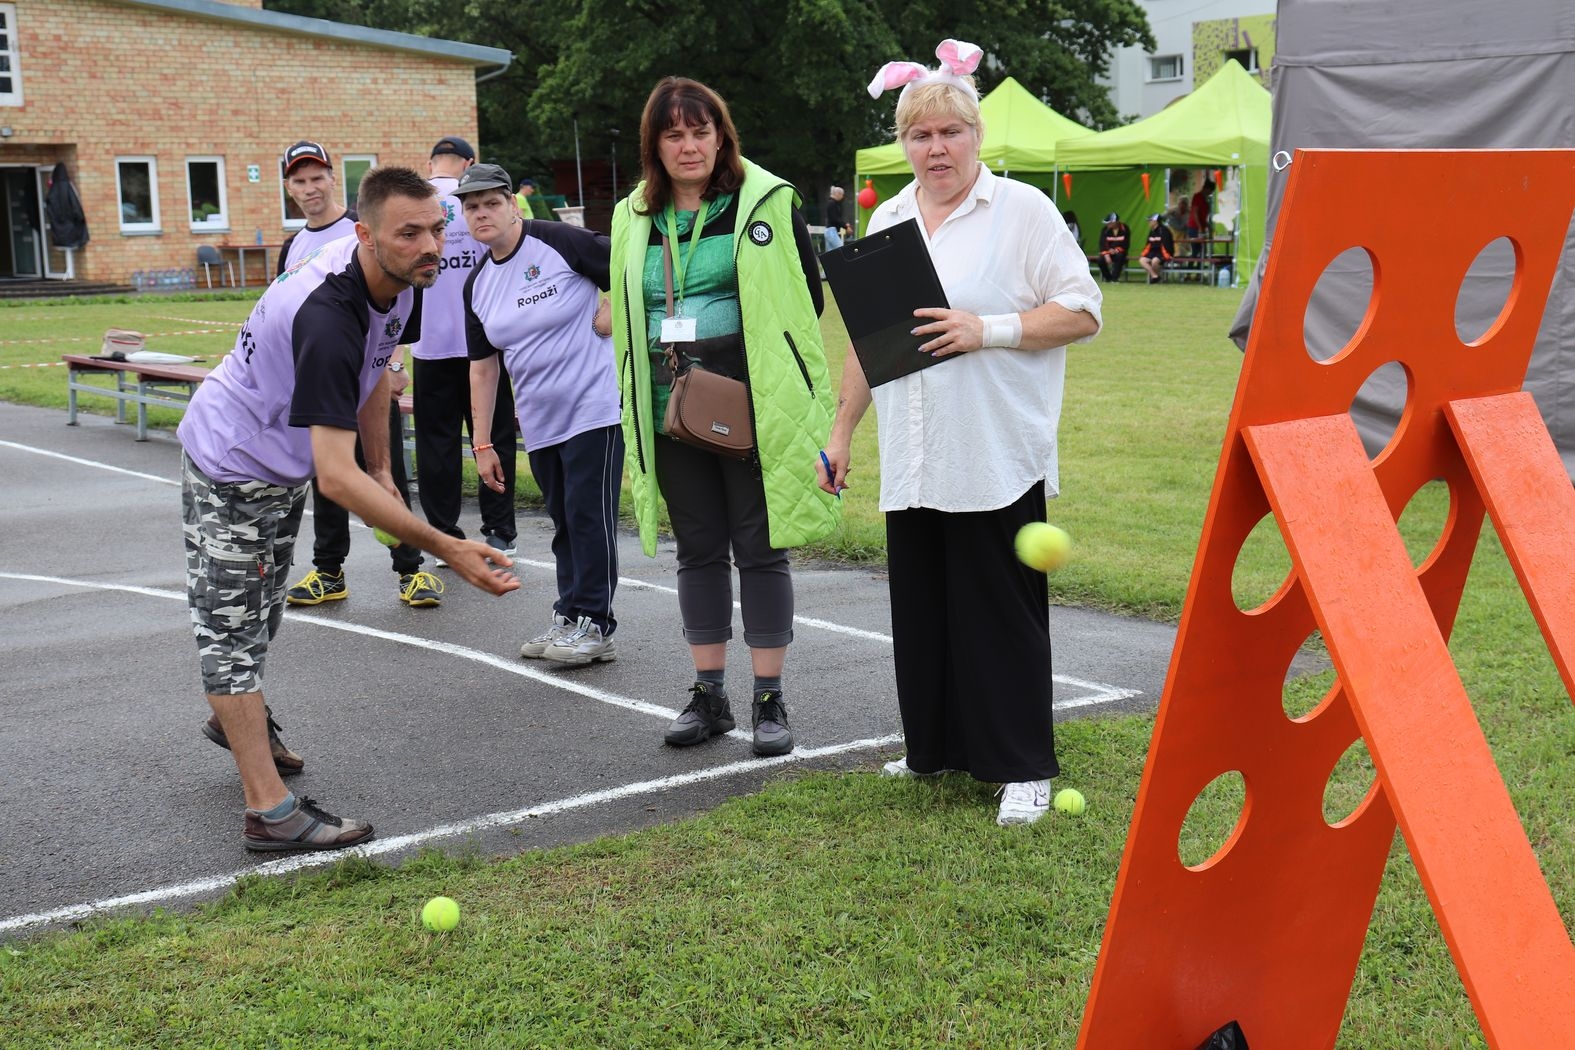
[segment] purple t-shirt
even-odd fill
[[[281,274],[304,259],[307,254],[316,249],[341,238],[354,236],[357,214],[353,208],[347,210],[337,219],[321,227],[306,226],[292,234],[282,245],[278,260],[276,275]]]
[[[371,300],[357,255],[358,240],[342,238],[311,252],[275,280],[260,298],[238,336],[233,350],[198,388],[176,433],[192,460],[209,478],[221,482],[261,481],[286,487],[303,484],[315,475],[309,427],[317,424],[356,431],[358,412],[375,387],[397,345],[419,337],[419,294],[410,287],[399,293],[389,309],[381,312]]]
[[[591,430],[620,423],[621,415],[611,339],[598,336],[591,328],[600,290],[607,290],[610,244],[606,236],[571,224],[527,220],[519,246],[501,262],[488,253],[471,273],[464,290],[470,359],[484,359],[500,352],[514,387],[519,423],[527,452],[554,445]]]
[[[438,280],[432,288],[424,291],[422,307],[422,340],[411,347],[411,355],[424,361],[467,357],[463,292],[466,280],[487,250],[472,239],[464,216],[460,199],[452,194],[459,181],[453,178],[438,177],[430,180],[437,190],[447,223],[443,255]]]

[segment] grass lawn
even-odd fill
[[[395,869],[355,859],[301,878],[244,881],[224,901],[187,913],[92,921],[77,931],[0,944],[0,1044],[26,1046],[716,1047],[782,1045],[829,1047],[1071,1047],[1086,999],[1153,721],[1149,716],[1068,721],[1057,730],[1065,781],[1089,797],[1089,813],[1004,832],[994,826],[991,787],[954,775],[933,786],[885,780],[870,772],[795,774],[692,820],[588,844],[496,860],[428,853]],[[1225,290],[1127,284],[1107,288],[1105,333],[1071,353],[1063,422],[1062,493],[1049,514],[1075,537],[1073,562],[1052,577],[1053,600],[1170,620],[1179,617],[1241,356],[1223,335],[1239,297]],[[1567,926],[1575,926],[1575,853],[1568,800],[1575,794],[1575,713],[1490,526],[1483,533],[1451,648]],[[1412,863],[1396,839],[1338,1045],[1356,1050],[1476,1047],[1484,1044]],[[239,321],[245,302],[0,307],[0,365],[49,359],[111,324],[159,333],[162,316]],[[882,550],[872,418],[861,428],[842,532],[812,553],[847,560],[879,559]],[[1239,591],[1266,597],[1289,567],[1279,544],[1250,544],[1234,579]],[[0,369],[0,398],[64,405],[60,369]],[[1222,840],[1240,798],[1209,798],[1193,812],[1180,847]],[[1443,493],[1425,489],[1400,522],[1413,546],[1439,534],[1448,507]],[[426,934],[416,919],[423,901],[440,892],[459,899],[465,916],[452,934]],[[1371,782],[1370,763],[1342,764],[1332,795],[1351,804]],[[1309,704],[1330,685],[1328,672],[1294,684],[1286,704]],[[824,321],[836,375],[845,338],[834,312]],[[214,354],[229,344],[225,336],[156,338],[161,350],[184,338]]]

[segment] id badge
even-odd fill
[[[692,342],[696,341],[696,318],[676,316],[662,319],[661,341],[665,343]]]

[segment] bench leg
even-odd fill
[[[148,430],[147,419],[148,407],[145,400],[139,400],[137,404],[137,441],[146,441],[148,437]],[[145,398],[147,394],[147,384],[139,380],[137,387],[139,398]]]
[[[124,372],[116,372],[116,379],[117,391],[120,396],[117,397],[117,423],[122,425],[127,423],[125,394],[127,390]]]
[[[78,426],[77,413],[77,389],[74,379],[68,377],[68,426]]]

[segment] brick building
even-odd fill
[[[360,175],[377,162],[423,166],[432,144],[445,133],[477,140],[476,83],[509,67],[510,51],[263,11],[258,0],[8,0],[0,3],[0,181],[7,205],[0,209],[0,279],[44,276],[126,284],[135,270],[194,267],[197,246],[275,245],[303,223],[281,187],[280,162],[284,148],[303,136],[324,143],[335,161],[339,187],[352,200]],[[64,160],[82,202],[91,241],[70,256],[49,244],[41,217],[43,197],[53,167]],[[262,277],[262,253],[252,251],[248,260],[252,281]]]

